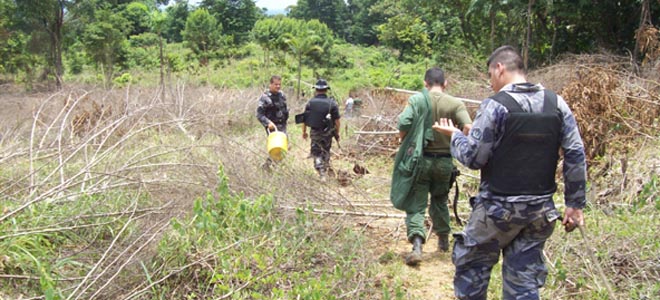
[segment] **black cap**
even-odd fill
[[[326,80],[322,79],[318,79],[318,80],[314,86],[315,89],[317,90],[321,90],[330,89],[330,87],[327,82]]]

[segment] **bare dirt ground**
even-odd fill
[[[406,288],[406,293],[409,299],[431,299],[435,300],[448,299],[453,299],[453,283],[454,267],[451,261],[451,251],[447,252],[440,252],[437,248],[437,239],[435,235],[430,236],[423,248],[423,260],[418,266],[412,267],[405,265],[404,260],[405,256],[411,251],[411,244],[406,240],[404,220],[378,220],[371,223],[375,230],[386,233],[397,229],[399,234],[381,237],[383,242],[381,247],[375,246],[375,253],[386,253],[390,251],[396,254],[396,258],[388,263],[400,265],[400,270],[399,277],[404,280],[403,286]],[[379,235],[375,232],[374,237]]]

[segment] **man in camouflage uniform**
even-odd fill
[[[547,273],[542,254],[545,241],[551,236],[556,221],[559,217],[552,198],[556,188],[554,176],[558,159],[558,147],[564,152],[563,171],[566,209],[563,224],[568,229],[585,224],[582,210],[585,206],[586,163],[583,144],[574,116],[564,100],[539,84],[528,83],[525,77],[522,60],[517,52],[511,46],[502,46],[492,53],[487,63],[492,89],[499,93],[483,101],[468,135],[453,127],[451,120],[444,119],[434,125],[434,129],[451,136],[451,152],[454,157],[469,168],[482,170],[479,194],[470,201],[473,209],[464,232],[456,234],[452,260],[456,267],[454,283],[456,297],[460,299],[486,299],[491,269],[498,262],[500,251],[503,255],[502,273],[503,283],[503,299],[539,299],[538,289],[544,285]]]
[[[256,112],[256,117],[268,133],[275,130],[286,133],[287,121],[289,116],[289,112],[286,101],[286,96],[281,91],[281,77],[277,75],[272,75],[270,81],[269,90],[261,94]],[[269,170],[273,162],[269,157],[263,166],[264,169]]]
[[[432,139],[423,146],[422,160],[415,166],[419,169],[419,175],[414,179],[412,187],[405,197],[403,207],[406,212],[407,239],[413,244],[413,250],[406,258],[406,265],[417,265],[422,259],[422,245],[426,239],[426,231],[424,223],[427,206],[432,220],[432,230],[438,237],[438,251],[448,251],[449,247],[448,235],[451,231],[449,211],[447,204],[452,172],[454,166],[450,152],[450,138],[440,133],[435,132]],[[431,121],[443,118],[449,118],[467,133],[472,122],[463,102],[443,92],[447,84],[443,70],[436,66],[426,71],[424,79],[424,86],[428,91],[411,96],[405,109],[399,116],[398,126],[400,139],[404,141],[407,135],[424,134],[427,129],[430,133]],[[423,116],[417,110],[425,110],[429,112],[431,118],[428,126],[415,120]],[[409,151],[403,142],[399,151]],[[396,171],[392,179],[396,181]],[[417,123],[420,128],[414,128]],[[431,197],[429,206],[429,193]],[[391,191],[396,193],[401,191]]]
[[[333,137],[339,141],[340,119],[339,109],[335,99],[327,97],[327,93],[330,87],[325,79],[319,79],[314,87],[316,92],[314,98],[310,99],[306,105],[304,114],[305,120],[302,129],[302,137],[306,140],[308,136],[307,131],[307,127],[311,127],[311,148],[310,153],[314,160],[314,166],[319,174],[321,180],[325,182],[325,177],[329,167],[330,157],[330,152]]]

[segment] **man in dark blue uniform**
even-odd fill
[[[256,117],[265,129],[267,133],[276,130],[286,133],[287,121],[289,116],[289,112],[286,101],[286,96],[281,91],[281,77],[277,75],[273,75],[270,80],[269,90],[261,94],[256,112]],[[264,169],[269,170],[273,162],[269,157],[263,166]]]
[[[485,99],[480,106],[469,134],[465,135],[451,124],[451,120],[443,119],[434,125],[434,129],[451,136],[451,155],[471,169],[481,169],[481,180],[479,194],[471,201],[472,211],[467,225],[463,232],[456,234],[452,260],[456,267],[454,282],[456,298],[476,300],[486,299],[490,273],[502,253],[503,299],[539,299],[539,288],[544,285],[547,274],[543,259],[543,250],[545,242],[552,234],[556,220],[560,217],[552,198],[556,190],[555,176],[559,149],[563,151],[563,168],[565,209],[563,223],[567,230],[584,224],[583,209],[585,205],[586,163],[583,143],[573,114],[563,98],[537,84],[527,82],[521,57],[511,46],[502,46],[492,53],[487,63],[491,86],[497,94]]]
[[[320,78],[314,87],[316,92],[314,98],[310,99],[305,108],[304,117],[304,123],[302,129],[302,137],[306,140],[308,136],[307,131],[307,127],[311,128],[310,132],[311,136],[311,155],[314,160],[314,166],[319,174],[321,180],[325,182],[330,160],[330,152],[333,137],[339,141],[340,119],[339,109],[337,103],[334,99],[327,96],[327,92],[330,88],[326,80]]]

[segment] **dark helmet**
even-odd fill
[[[322,79],[318,79],[318,80],[314,86],[315,89],[317,90],[321,90],[330,89],[330,87],[327,82],[326,80]]]

